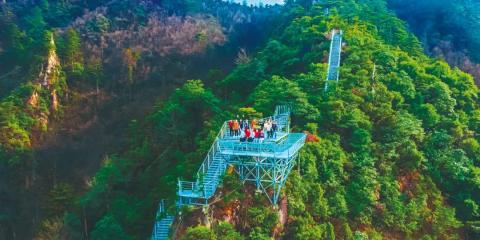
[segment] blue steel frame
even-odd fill
[[[229,164],[235,166],[236,172],[240,175],[240,179],[244,182],[251,182],[256,185],[257,189],[266,194],[272,204],[277,204],[283,187],[291,170],[294,165],[300,149],[304,145],[305,139],[305,135],[301,133],[291,134],[282,144],[270,144],[262,146],[262,144],[236,144],[235,150],[226,150],[231,157]]]

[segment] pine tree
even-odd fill
[[[71,28],[66,31],[64,42],[64,64],[67,70],[71,72],[75,73],[79,71],[83,68],[82,64],[83,60],[81,49],[81,41],[79,36],[76,30]]]

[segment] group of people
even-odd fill
[[[242,119],[238,120],[229,120],[228,124],[230,132],[230,136],[239,137],[241,142],[251,142],[262,143],[265,138],[265,133],[267,139],[272,138],[276,138],[276,134],[278,130],[278,126],[276,122],[270,118],[269,118],[261,122],[258,122],[254,119],[250,121]]]

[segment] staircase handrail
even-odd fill
[[[180,192],[185,191],[193,191],[191,192],[197,191],[198,187],[198,184],[196,182],[186,181],[178,180],[178,187]]]
[[[197,183],[198,181],[200,176],[204,176],[205,174],[208,170],[213,160],[218,149],[218,140],[224,137],[225,134],[227,130],[228,124],[227,122],[224,122],[221,128],[209,150],[202,164],[197,172],[196,176],[197,178]]]
[[[217,168],[217,169],[214,175],[215,177],[215,178],[207,182],[204,182],[203,185],[203,195],[205,198],[210,197],[207,193],[206,190],[207,192],[206,186],[216,186],[218,185],[220,181],[220,177],[219,177],[221,173],[222,168]]]

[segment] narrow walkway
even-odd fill
[[[341,30],[332,30],[332,39],[330,47],[330,52],[329,57],[327,77],[325,87],[325,91],[327,91],[332,82],[338,83],[339,77],[339,72],[341,59],[342,41],[343,31]]]

